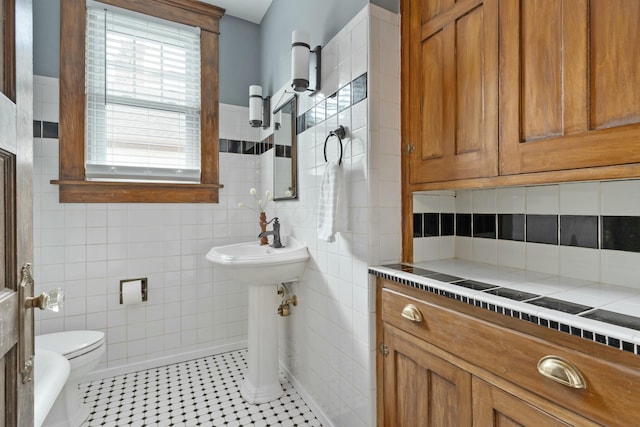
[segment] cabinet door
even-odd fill
[[[455,427],[468,427],[472,426],[471,411],[471,375],[463,370],[428,352],[425,348],[425,342],[405,333],[399,333],[397,329],[385,323],[384,328],[384,341],[388,349],[388,353],[383,360],[384,426],[389,427]]]
[[[509,427],[524,427],[528,426],[535,427],[541,426],[550,427],[557,427],[577,425],[584,426],[594,426],[595,424],[574,414],[569,415],[572,419],[567,423],[556,417],[533,406],[521,399],[473,376],[473,416],[475,425],[480,426]]]
[[[636,0],[502,0],[500,7],[500,174],[511,174],[606,166],[640,162],[640,20],[640,3]]]
[[[497,0],[403,0],[403,69],[402,82],[403,114],[403,144],[412,144],[415,149],[409,156],[410,171],[409,184],[494,176],[498,173],[497,129],[498,95],[498,9]]]

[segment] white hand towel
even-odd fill
[[[319,196],[318,209],[318,238],[330,242],[334,242],[336,233],[342,230],[346,227],[346,202],[344,185],[344,181],[341,168],[338,161],[331,161],[327,163],[322,179]]]

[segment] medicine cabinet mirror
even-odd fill
[[[297,95],[294,94],[292,97],[279,104],[273,112],[274,140],[274,200],[285,200],[298,199],[297,178]]]

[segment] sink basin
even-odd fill
[[[308,248],[291,236],[282,236],[283,248],[273,248],[267,245],[262,245],[257,241],[214,247],[207,253],[206,258],[224,271],[231,277],[239,281],[253,285],[271,285],[286,282],[297,281],[302,277],[309,255]]]

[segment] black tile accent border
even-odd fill
[[[515,290],[507,288],[501,288],[499,287],[494,289],[488,290],[487,293],[517,301],[522,301],[529,300],[533,298],[539,297],[540,295],[535,294],[527,292]]]
[[[328,119],[336,115],[338,111],[338,96],[337,92],[329,96],[326,100],[326,118]]]
[[[527,302],[534,305],[559,311],[571,314],[579,314],[594,308],[580,304],[569,302],[550,297],[541,297],[536,299],[528,301]]]
[[[351,83],[349,83],[344,86],[338,90],[338,112],[342,112],[351,106]]]
[[[483,238],[496,239],[496,214],[473,214],[473,237],[479,238]]]
[[[640,252],[640,216],[601,216],[601,235],[602,249],[607,249],[634,252]]]
[[[596,309],[588,313],[583,314],[580,316],[609,323],[628,328],[638,330],[640,330],[640,318],[633,316],[622,314],[600,309]]]
[[[558,215],[526,215],[526,242],[549,244],[556,245],[558,244]]]
[[[424,222],[421,234],[414,235],[415,238],[445,236],[457,236],[505,240],[597,249],[604,249],[635,252],[640,252],[640,216],[606,216],[584,215],[528,215],[516,213],[506,214],[434,213],[425,212],[421,214]],[[433,225],[438,221],[437,216],[439,216],[439,228],[427,228],[426,221]]]
[[[322,100],[305,112],[300,113],[297,119],[297,133],[299,134],[317,125],[367,98],[368,94],[368,74],[364,73],[342,87]]]
[[[424,225],[423,230],[423,237],[435,237],[440,235],[439,220],[439,215],[436,213],[424,213],[423,216]]]
[[[456,236],[471,237],[471,214],[461,213],[455,215],[456,221]]]
[[[524,214],[498,214],[498,238],[502,240],[524,241]]]
[[[363,100],[367,98],[367,75],[368,74],[364,73],[352,81],[351,85],[352,89],[351,91],[352,97],[352,106]]]
[[[38,138],[42,136],[42,121],[33,120],[33,136],[34,138]]]
[[[440,224],[441,228],[440,235],[443,236],[453,236],[455,233],[455,215],[452,213],[440,213]]]
[[[222,139],[219,140],[219,153],[229,153],[249,155],[259,155],[264,153],[273,148],[273,135],[271,135],[260,142]],[[291,157],[291,147],[280,146],[282,155],[279,157]]]
[[[414,213],[413,216],[413,234],[414,238],[417,238],[424,237],[423,230],[423,214],[421,213]]]
[[[618,338],[606,336],[595,332],[561,323],[542,317],[525,313],[495,304],[458,294],[454,292],[427,285],[380,271],[373,268],[368,268],[369,274],[417,289],[456,300],[473,306],[480,307],[493,312],[539,325],[544,327],[580,337],[584,339],[613,347],[640,356],[640,345],[625,341]],[[598,309],[581,314],[580,317],[586,317],[612,324],[640,330],[640,318],[620,314]],[[432,272],[427,278],[453,285],[459,285],[466,288],[470,288],[469,283],[481,283],[469,279],[457,278],[461,280],[451,284],[447,279],[454,277],[443,273]],[[422,270],[413,266],[402,264],[382,265],[387,268],[411,273],[411,269]],[[541,297],[546,299],[554,300],[548,297]],[[444,280],[438,280],[441,276]],[[486,293],[494,293],[490,290]],[[527,301],[526,304],[533,302]]]
[[[51,138],[56,139],[59,137],[58,134],[58,123],[42,121],[42,137],[45,138]]]
[[[560,215],[560,244],[564,246],[572,246],[598,249],[598,216],[565,215]]]

